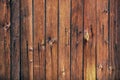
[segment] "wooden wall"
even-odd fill
[[[0,0],[0,80],[120,80],[120,70],[120,42],[120,0]]]

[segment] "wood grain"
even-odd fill
[[[58,0],[46,0],[46,79],[49,80],[57,80],[57,64],[58,60],[57,62],[58,50],[57,52],[58,48],[58,33],[57,35],[58,31]]]
[[[14,2],[11,2],[11,11],[12,9],[11,16],[11,80],[19,80],[20,76],[19,74],[20,72],[20,40],[19,42],[20,38],[20,31],[19,33],[20,29],[20,10],[19,6],[20,8],[19,1],[20,0],[14,0]]]
[[[45,71],[45,20],[44,22],[45,18],[45,14],[44,9],[45,11],[45,4],[44,6],[45,2],[44,0],[34,0],[34,80],[45,80],[45,74],[46,76]]]
[[[33,80],[33,32],[32,28],[33,30],[32,25],[32,0],[25,0],[27,1],[21,0],[21,76],[22,80]]]
[[[101,1],[97,1],[97,70],[98,68],[97,73],[97,79],[101,80],[106,79],[104,80],[108,80],[108,69],[109,65],[108,58],[108,46],[109,42],[108,35],[108,22],[109,10],[108,12],[109,8],[108,0],[99,0]]]
[[[96,27],[97,29],[96,25],[97,27],[96,22],[96,0],[91,0],[87,1],[89,0],[84,0],[84,80],[96,80],[96,64],[95,60],[96,54]]]
[[[82,80],[83,74],[82,76],[83,66],[83,0],[72,0],[72,6],[71,4],[72,10],[72,18],[71,25],[72,23],[71,34],[71,80]]]
[[[59,3],[59,71],[58,75],[59,75],[58,79],[61,80],[70,80],[70,0],[60,0]]]

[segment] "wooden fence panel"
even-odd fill
[[[61,80],[70,80],[70,0],[59,0],[59,68],[58,79]]]
[[[96,54],[96,27],[97,29],[96,20],[96,0],[91,0],[87,1],[89,0],[84,0],[84,79],[87,80],[95,80],[96,78],[96,60],[95,62]]]
[[[11,1],[11,42],[10,40],[11,44],[11,80],[19,80],[20,78],[19,71],[20,73],[20,5],[19,0],[13,0],[15,1]]]
[[[45,0],[34,0],[34,9],[33,7],[34,11],[33,9],[34,13],[33,12],[34,16],[33,14],[34,17],[33,19],[34,21],[34,80],[45,80]]]
[[[72,0],[72,6],[71,4],[72,9],[70,10],[72,10],[71,15],[72,16],[71,19],[72,17],[71,22],[71,80],[82,80],[83,78],[82,79],[83,73],[83,68],[84,70],[83,65],[83,0]]]
[[[108,22],[109,10],[108,12],[109,8],[109,4],[108,0],[98,0],[97,3],[97,78],[100,80],[104,80],[102,79],[108,80],[108,63],[109,65],[108,58],[108,45],[109,41],[108,36]]]
[[[57,59],[58,55],[58,0],[46,0],[46,80],[57,80],[57,71],[58,73],[57,69],[58,71],[57,67],[58,69],[57,63],[58,65],[57,61],[58,63],[58,57]]]
[[[32,22],[33,24],[32,19],[32,0],[22,0],[20,1],[21,7],[21,79],[24,80],[33,80],[33,29],[32,26],[33,26]]]
[[[9,80],[10,78],[10,4],[9,3],[11,2],[7,1],[0,1],[0,80],[4,80],[3,79]]]

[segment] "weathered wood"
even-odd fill
[[[87,1],[89,0],[84,0],[84,80],[96,80],[96,65],[95,67],[96,63],[95,61],[96,53],[96,27],[97,29],[96,25],[97,27],[96,22],[96,0],[91,0]]]
[[[19,42],[20,38],[19,39],[20,36],[20,31],[19,33],[20,23],[20,18],[19,20],[20,16],[20,10],[19,6],[20,8],[19,1],[20,0],[13,0],[15,1],[11,1],[11,80],[19,80],[20,77],[19,72],[20,74],[20,40]]]
[[[83,74],[82,76],[83,62],[83,0],[72,0],[72,6],[71,4],[72,9],[72,13],[71,16],[72,14],[72,18],[71,25],[72,23],[71,27],[72,25],[71,30],[71,80],[82,80]]]
[[[46,79],[49,80],[57,80],[57,64],[58,60],[57,62],[58,58],[57,60],[58,52],[58,33],[57,35],[58,31],[58,0],[46,0]]]
[[[109,42],[108,35],[108,23],[109,25],[108,21],[109,11],[109,7],[108,0],[98,0],[97,3],[97,79],[101,80],[105,79],[106,80],[108,79],[108,69],[109,65],[107,64],[109,64],[108,59],[108,46]]]
[[[44,0],[34,0],[34,80],[45,80],[45,74],[46,76],[45,71],[45,20],[44,22],[45,18],[45,10],[44,12],[45,8],[45,4],[44,6],[45,2]]]
[[[21,79],[24,80],[33,80],[33,37],[32,22],[32,0],[25,0],[27,1],[21,0],[20,4],[21,2]]]
[[[70,80],[70,0],[59,0],[59,70],[58,77],[59,75],[58,79],[61,80]]]

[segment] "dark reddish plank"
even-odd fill
[[[33,33],[32,26],[33,28],[32,23],[32,0],[25,0],[27,1],[22,0],[20,1],[21,7],[21,79],[24,80],[33,80]]]
[[[34,80],[45,80],[45,42],[44,44],[45,40],[44,42],[45,38],[45,24],[44,26],[45,22],[44,20],[45,16],[45,11],[44,13],[45,7],[44,8],[45,1],[43,0],[34,0]]]
[[[59,70],[58,77],[59,75],[58,79],[61,80],[70,80],[70,0],[59,0]]]
[[[0,1],[0,47],[1,45],[0,52],[1,50],[0,55],[0,79],[3,80],[10,80],[10,2],[8,1]]]
[[[72,32],[71,37],[71,80],[82,80],[82,75],[83,77],[82,73],[83,65],[83,0],[72,0],[72,7],[71,5],[72,9],[72,25],[71,32],[72,30],[71,34]]]
[[[58,50],[57,52],[58,48],[58,33],[57,35],[58,31],[58,0],[46,0],[46,79],[49,80],[57,80],[57,64],[58,60],[57,62],[58,58],[57,60]]]
[[[97,29],[96,25],[97,27],[96,22],[96,0],[91,0],[87,1],[89,0],[84,0],[84,79],[87,80],[96,80],[96,64],[95,60],[96,54],[96,27]]]

